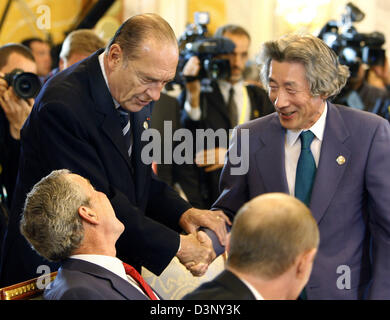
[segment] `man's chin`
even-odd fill
[[[146,105],[141,105],[134,103],[127,103],[129,104],[124,104],[122,107],[126,110],[132,112],[138,112],[144,108],[145,106]]]

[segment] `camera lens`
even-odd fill
[[[25,99],[35,97],[39,91],[41,86],[39,78],[34,74],[32,73],[19,73],[14,79],[14,81],[13,86],[16,94],[20,97]]]

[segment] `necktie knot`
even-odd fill
[[[122,129],[126,127],[130,120],[130,116],[128,112],[121,107],[120,107],[117,109],[120,117],[121,123],[121,125]]]
[[[304,131],[300,134],[301,144],[301,149],[309,149],[312,142],[314,138],[314,134],[309,130],[305,131]]]

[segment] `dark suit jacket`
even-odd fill
[[[320,232],[320,246],[306,290],[309,299],[359,299],[365,297],[366,292],[371,299],[390,299],[390,126],[387,120],[366,112],[328,103],[328,111],[318,167],[312,193],[310,208],[318,224]],[[243,175],[230,175],[231,167],[229,159],[225,165],[221,178],[221,195],[212,207],[216,209],[221,209],[232,218],[244,203],[258,195],[270,192],[280,192],[289,193],[285,169],[285,130],[280,124],[277,114],[275,113],[237,127],[237,148],[241,151],[241,131],[249,128],[249,154],[243,156],[249,159],[249,171]],[[343,279],[347,279],[350,289],[343,289]],[[342,155],[346,161],[340,164],[335,160]]]
[[[255,300],[254,296],[247,286],[234,274],[228,270],[224,270],[221,274],[219,274],[216,278],[209,282],[204,283],[194,291],[190,293],[183,297],[183,300]]]
[[[140,292],[128,282],[110,271],[98,265],[85,261],[77,259],[67,259],[62,264],[54,281],[45,289],[43,297],[46,300],[148,300],[147,297]]]
[[[229,129],[233,129],[227,111],[227,107],[221,92],[217,83],[212,83],[213,92],[202,92],[200,98],[201,103],[202,117],[200,121],[192,121],[183,108],[182,119],[182,126],[192,131],[195,138],[197,129],[211,129],[215,131],[219,129],[224,129],[228,135]],[[203,168],[199,168],[194,164],[187,174],[194,176],[194,180],[198,182],[193,187],[190,198],[196,197],[196,199],[203,198],[204,203],[201,207],[209,209],[220,194],[219,183],[221,169],[206,173]],[[261,117],[274,112],[274,108],[272,103],[269,99],[265,90],[253,85],[247,85],[247,91],[251,106],[250,119]],[[182,106],[184,106],[186,92],[184,91],[179,100]],[[216,146],[228,148],[228,145],[221,145],[216,140]]]
[[[8,209],[11,207],[11,202],[15,186],[18,169],[19,158],[20,152],[20,141],[14,139],[11,135],[9,131],[9,124],[8,120],[5,115],[3,110],[0,105],[0,186],[4,186],[7,194],[7,198],[4,204]],[[0,189],[0,194],[1,196],[4,190]]]
[[[98,60],[101,50],[86,59],[51,78],[45,85],[37,98],[33,109],[22,130],[21,146],[22,145],[20,168],[10,220],[9,230],[5,239],[1,275],[1,285],[19,282],[37,276],[36,269],[40,264],[49,264],[37,255],[30,247],[19,231],[19,220],[26,194],[30,191],[33,185],[53,170],[66,168],[90,180],[94,187],[108,196],[119,220],[125,225],[125,230],[117,242],[117,257],[137,268],[144,266],[156,274],[160,274],[177,252],[180,239],[178,222],[182,213],[191,207],[175,191],[152,175],[150,165],[145,165],[141,160],[141,150],[146,143],[140,140],[146,122],[150,122],[152,105],[147,106],[133,115],[132,130],[134,141],[132,152],[133,164],[129,159],[122,134],[119,115],[115,109],[112,98],[105,83]],[[131,165],[136,170],[133,177],[131,170]],[[51,265],[54,270],[58,265]]]

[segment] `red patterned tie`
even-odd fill
[[[137,270],[132,267],[132,266],[127,264],[123,262],[123,265],[125,269],[126,274],[131,276],[133,279],[137,281],[141,288],[151,300],[158,300],[158,299],[154,293],[151,288],[143,278],[137,271]]]

